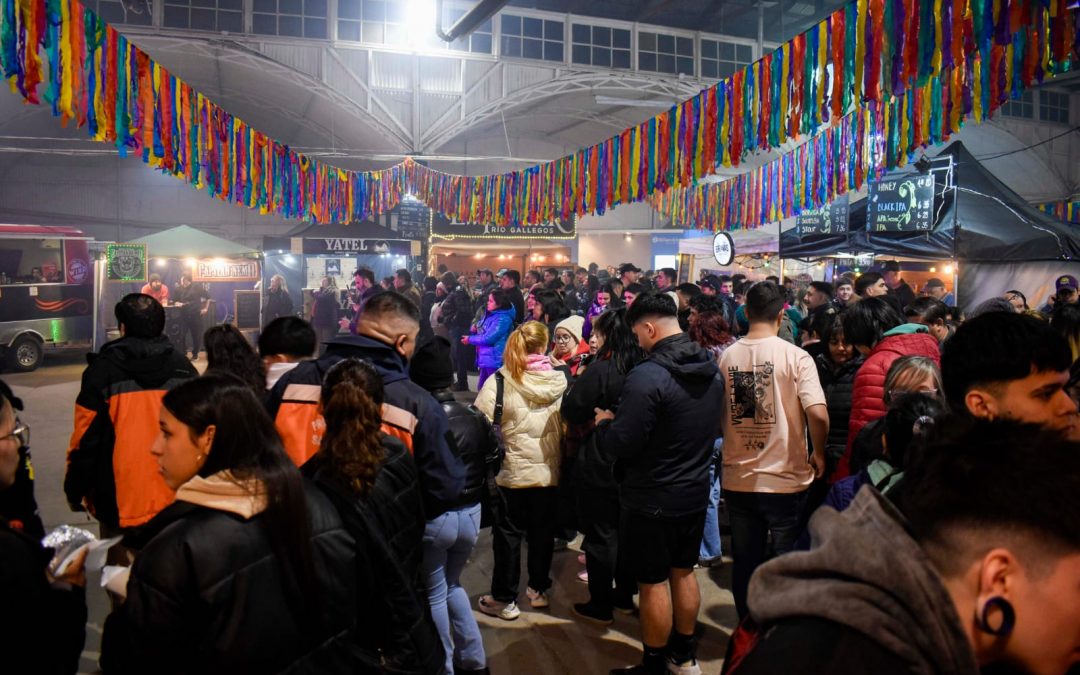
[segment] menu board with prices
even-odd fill
[[[402,201],[397,208],[397,226],[399,235],[404,238],[411,239],[425,239],[429,236],[430,217],[430,209],[420,201]]]
[[[883,180],[870,183],[867,217],[867,227],[869,232],[912,232],[929,231],[933,229],[934,175],[914,175],[901,178]]]
[[[844,234],[848,232],[849,208],[849,196],[844,195],[827,205],[818,209],[808,210],[801,213],[796,217],[796,231],[799,236]]]

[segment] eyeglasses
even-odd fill
[[[555,342],[571,342],[573,338],[569,335],[555,335]]]
[[[21,423],[17,418],[15,427],[10,434],[0,437],[0,441],[15,440],[19,445],[19,447],[29,447],[30,443],[30,429],[28,425]]]

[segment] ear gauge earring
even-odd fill
[[[1009,636],[1015,625],[1015,612],[1011,604],[1003,596],[993,596],[984,603],[980,612],[976,613],[976,625],[979,630],[985,633],[999,637]],[[997,609],[1001,615],[1000,625],[995,628],[991,627],[988,618],[990,613],[993,609]]]

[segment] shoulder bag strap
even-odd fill
[[[497,370],[494,375],[496,382],[496,394],[493,423],[496,427],[500,426],[503,413],[504,385],[504,377],[501,371]]]

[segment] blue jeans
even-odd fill
[[[772,537],[772,552],[778,556],[793,550],[800,531],[800,524],[808,491],[788,494],[740,492],[728,490],[725,494],[725,502],[731,523],[733,567],[732,574],[732,591],[738,616],[742,619],[748,613],[747,592],[750,579],[757,567],[768,559],[767,543],[770,532]]]
[[[713,560],[721,557],[722,553],[718,510],[721,492],[719,469],[719,460],[723,439],[716,439],[713,452],[709,467],[711,488],[709,498],[709,504],[706,512],[705,527],[699,553],[699,557],[704,560]]]
[[[423,562],[428,598],[433,620],[439,632],[446,656],[446,673],[453,674],[455,663],[459,669],[478,670],[485,668],[486,658],[481,635],[466,592],[460,584],[460,576],[478,537],[481,510],[480,503],[445,513],[428,522],[423,537]]]

